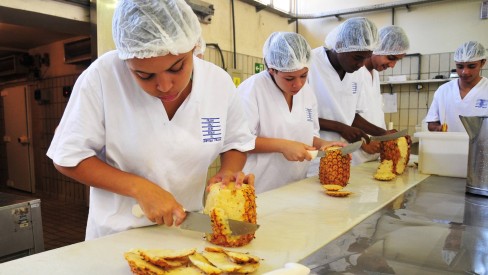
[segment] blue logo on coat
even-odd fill
[[[313,122],[313,118],[312,114],[313,114],[312,108],[305,108],[307,121],[309,122]]]
[[[204,143],[220,141],[222,136],[220,118],[201,118],[202,131],[203,141]]]
[[[352,94],[356,94],[357,92],[358,86],[357,82],[352,82],[351,91],[352,89]]]
[[[481,108],[486,109],[488,106],[488,100],[486,99],[477,99],[475,104],[475,108]]]

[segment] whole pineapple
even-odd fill
[[[397,175],[403,174],[407,165],[409,161],[410,155],[410,145],[408,141],[407,137],[402,137],[393,140],[385,141],[380,142],[380,158],[381,162],[374,177],[379,180],[391,180]]]
[[[224,187],[219,184],[212,185],[207,197],[204,213],[211,217],[213,234],[206,234],[206,239],[211,243],[227,247],[238,247],[247,244],[254,239],[254,234],[236,235],[232,235],[228,222],[228,219],[250,222],[256,225],[257,219],[256,205],[255,198],[255,190],[253,186],[247,184],[243,184],[238,189],[233,182]]]
[[[342,155],[339,149],[341,147],[334,146],[326,149],[327,153],[320,161],[319,172],[319,179],[321,184],[326,185],[333,184],[335,185],[346,186],[348,183],[350,175],[351,159],[349,155],[342,156]]]

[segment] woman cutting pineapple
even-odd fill
[[[425,120],[428,124],[428,130],[433,131],[466,132],[466,131],[458,115],[469,116],[488,116],[488,79],[480,75],[481,70],[486,62],[486,53],[484,47],[479,43],[472,40],[461,45],[456,51],[454,55],[454,60],[456,63],[456,69],[459,79],[455,79],[440,86],[434,95],[434,98]]]
[[[107,53],[100,57],[79,77],[47,154],[54,162],[57,169],[65,175],[90,186],[90,208],[85,239],[91,239],[133,228],[154,224],[179,225],[185,218],[184,208],[190,211],[201,209],[208,167],[217,156],[221,154],[221,169],[208,183],[236,181],[238,185],[244,182],[253,183],[252,177],[246,178],[241,171],[246,160],[245,152],[254,148],[254,138],[248,129],[234,84],[227,73],[214,65],[195,57],[192,53],[201,35],[198,19],[189,6],[182,0],[139,1],[121,0],[115,11],[113,21],[113,34],[117,50]],[[132,205],[140,203],[147,219],[139,219],[131,215]]]
[[[306,82],[311,54],[311,50],[306,40],[299,34],[288,32],[275,32],[269,36],[263,47],[263,55],[267,70],[252,76],[242,83],[238,88],[239,94],[243,100],[251,131],[256,135],[256,147],[249,155],[248,160],[243,170],[255,174],[257,183],[255,187],[257,194],[305,178],[311,158],[308,151],[335,145],[344,146],[344,143],[326,141],[320,138],[316,97],[310,87]]]

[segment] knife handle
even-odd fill
[[[134,204],[136,205],[133,205],[132,209],[132,213],[135,217],[140,218],[144,216],[145,216],[143,211],[139,204]]]

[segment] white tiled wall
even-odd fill
[[[402,129],[407,128],[411,136],[415,131],[415,126],[420,125],[423,119],[426,115],[429,107],[432,102],[434,94],[438,87],[444,83],[436,82],[434,83],[421,83],[422,88],[417,90],[417,84],[387,85],[382,85],[382,92],[387,93],[392,92],[397,94],[398,104],[398,113],[385,114],[385,118],[386,122],[393,122],[396,129]],[[455,69],[455,63],[453,60],[453,53],[438,53],[440,54],[421,55],[420,60],[421,64],[420,69],[420,79],[425,80],[434,78],[440,74],[447,80],[449,76],[451,69]],[[381,80],[387,80],[388,76],[399,75],[408,75],[411,80],[417,79],[419,57],[415,56],[408,56],[397,63],[394,69],[389,69],[380,73]],[[482,71],[483,76],[488,76],[488,65]]]

